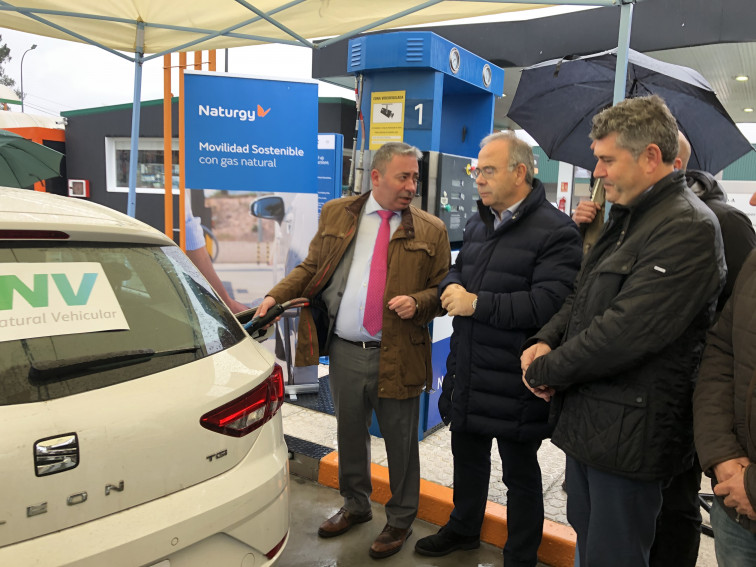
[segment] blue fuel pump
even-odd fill
[[[368,191],[369,175],[362,175],[361,167],[369,167],[371,151],[388,142],[401,141],[417,146],[424,154],[415,205],[439,217],[447,226],[453,251],[461,245],[463,230],[468,218],[477,212],[477,188],[474,182],[474,167],[480,141],[492,132],[495,99],[503,93],[504,70],[430,31],[403,31],[359,37],[349,42],[347,70],[357,76],[358,102],[365,128],[358,128],[355,165],[355,192]],[[451,332],[451,318],[445,317],[435,320],[431,327],[434,391],[430,394],[422,393],[419,439],[441,422],[437,403],[444,374]],[[375,418],[370,433],[381,435]]]

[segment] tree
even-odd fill
[[[2,35],[0,35],[0,84],[10,87],[15,87],[15,80],[6,74],[5,70],[3,65],[8,62],[12,59],[10,55],[10,49],[7,45],[2,43]]]

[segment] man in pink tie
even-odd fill
[[[409,535],[418,507],[420,479],[418,441],[419,397],[424,388],[430,390],[432,374],[429,322],[442,312],[436,289],[450,267],[450,247],[446,228],[439,219],[410,205],[417,189],[419,149],[403,143],[387,143],[375,153],[371,167],[372,192],[331,201],[323,205],[317,234],[311,242],[307,258],[269,292],[258,309],[261,316],[273,305],[300,296],[312,298],[313,307],[302,309],[295,364],[304,366],[317,364],[320,355],[330,355],[330,382],[336,414],[339,457],[339,483],[344,506],[321,525],[317,533],[324,538],[340,535],[356,524],[371,520],[370,435],[368,429],[374,409],[386,447],[392,496],[386,505],[387,523],[370,548],[372,558],[385,558],[399,551]]]

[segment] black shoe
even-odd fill
[[[479,548],[480,544],[480,540],[478,536],[460,536],[444,525],[437,534],[422,538],[417,541],[415,547],[415,551],[421,555],[437,557],[446,555],[456,550],[470,550]]]

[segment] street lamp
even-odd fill
[[[25,51],[22,56],[20,68],[21,85],[21,106],[22,114],[24,111],[24,105],[25,95],[23,87],[23,64],[25,55],[30,51],[36,49],[37,45],[33,44],[30,48]]]

